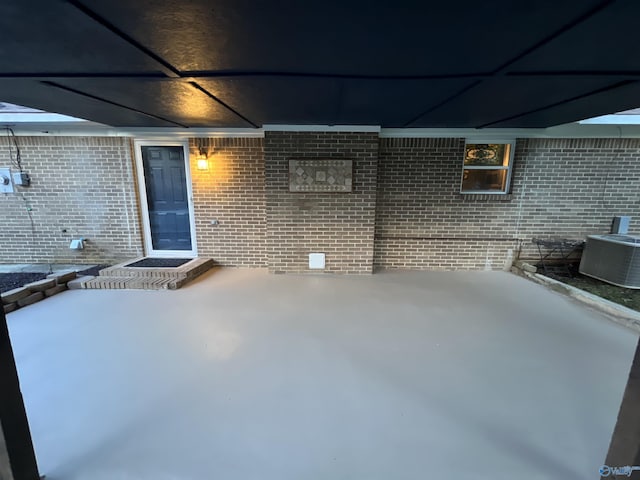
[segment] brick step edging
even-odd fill
[[[69,271],[50,274],[44,279],[29,283],[21,287],[0,294],[0,300],[5,314],[9,313],[60,293],[68,289],[68,284],[74,280],[77,275],[77,271]]]

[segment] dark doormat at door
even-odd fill
[[[175,268],[180,266],[192,260],[194,260],[190,258],[146,258],[127,265],[125,265],[126,267],[143,268]]]

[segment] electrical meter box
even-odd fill
[[[5,193],[5,194],[14,192],[14,185],[12,179],[11,173],[9,167],[0,167],[0,193]]]
[[[21,186],[25,187],[30,185],[30,178],[28,174],[23,172],[14,172],[12,175],[13,183],[17,186]]]

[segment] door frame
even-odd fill
[[[195,230],[196,225],[194,212],[192,180],[190,168],[189,145],[188,140],[154,140],[136,139],[134,142],[134,152],[136,167],[137,180],[143,229],[143,236],[145,255],[151,257],[182,257],[193,258],[197,257],[196,231]],[[188,209],[190,218],[191,250],[154,250],[152,242],[146,185],[142,153],[142,146],[170,146],[183,148],[183,153],[188,202]]]

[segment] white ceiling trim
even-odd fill
[[[260,138],[264,137],[263,129],[223,128],[124,128],[119,128],[88,122],[72,124],[28,124],[0,125],[0,127],[9,126],[13,129],[16,135],[25,136],[80,136],[103,137],[120,137],[162,139],[170,138],[183,139],[200,137],[241,138]]]
[[[371,133],[369,132],[377,133],[381,131],[381,126],[353,125],[294,125],[266,124],[262,127],[264,131],[275,131],[298,132],[340,132],[363,133]]]
[[[238,138],[263,138],[266,131],[311,132],[378,133],[381,138],[465,138],[469,139],[506,138],[640,138],[640,125],[583,124],[575,123],[543,129],[507,129],[489,128],[485,129],[443,128],[381,128],[377,126],[268,125],[263,128],[252,129],[243,128],[117,128],[84,121],[86,122],[0,124],[0,127],[11,127],[18,136],[78,136],[148,138],[165,139],[169,138],[180,139],[201,137]]]
[[[496,138],[640,138],[640,125],[590,125],[573,123],[541,129],[502,129],[498,128],[476,129],[468,128],[448,129],[444,128],[386,129],[381,129],[380,138],[475,138],[479,139]]]

